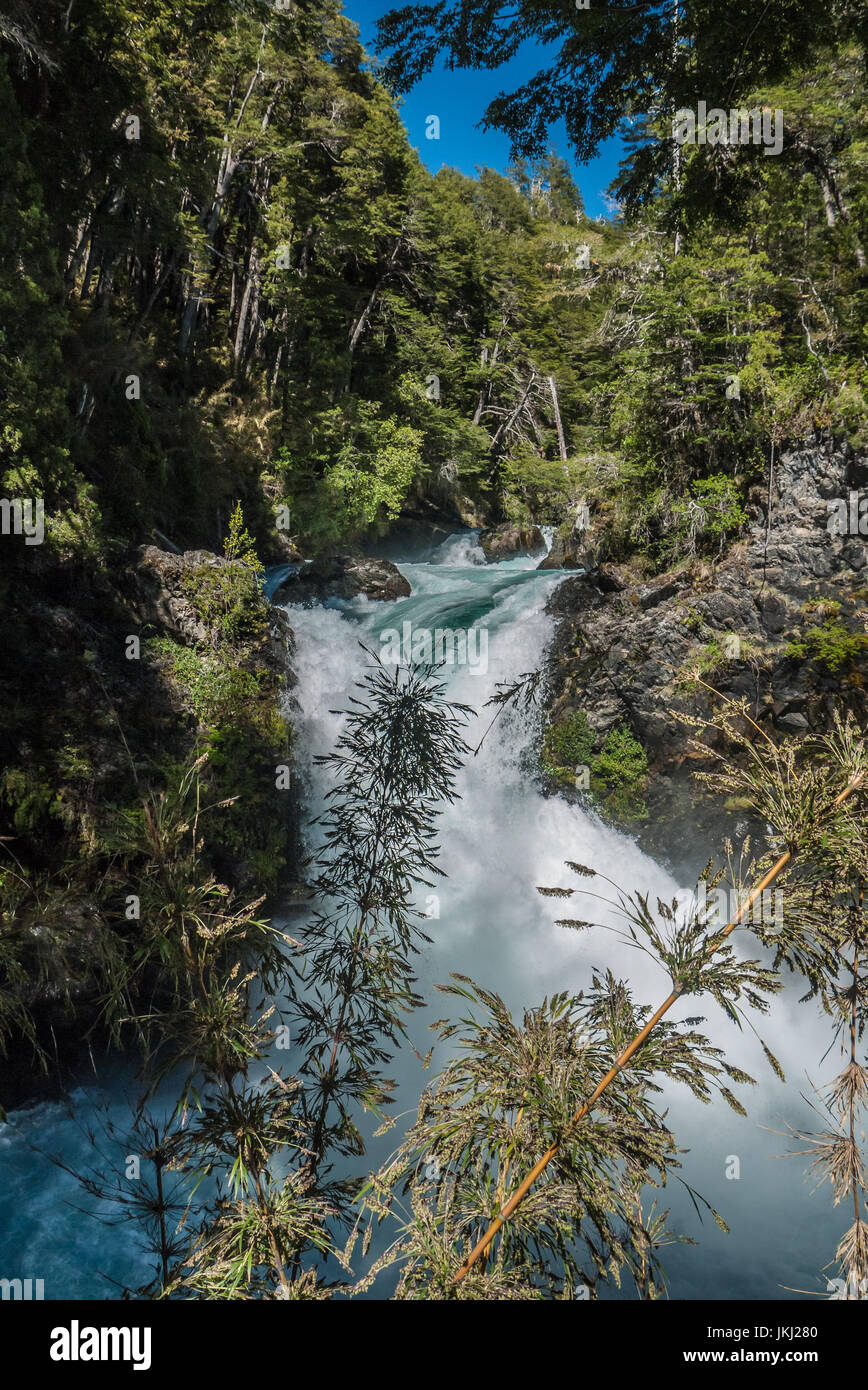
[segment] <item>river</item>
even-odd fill
[[[441,881],[419,893],[433,943],[420,957],[420,989],[432,1005],[413,1018],[413,1041],[421,1053],[432,1044],[425,1025],[444,1011],[433,986],[457,970],[500,994],[515,1012],[540,1003],[545,994],[587,986],[593,969],[609,968],[630,981],[636,1000],[656,1004],[669,992],[665,973],[605,928],[621,925],[615,908],[594,902],[598,930],[577,935],[554,925],[563,908],[535,892],[537,885],[575,884],[563,866],[567,858],[591,865],[628,890],[669,897],[689,887],[587,808],[540,794],[536,778],[540,725],[538,710],[509,708],[502,713],[459,777],[460,798],[443,812],[439,829]],[[707,1218],[701,1223],[684,1188],[673,1182],[659,1204],[672,1209],[672,1226],[699,1243],[663,1252],[673,1298],[739,1299],[798,1297],[787,1289],[824,1291],[823,1272],[847,1219],[834,1213],[828,1191],[811,1192],[800,1159],[775,1159],[788,1148],[782,1122],[809,1125],[806,1071],[824,1080],[836,1070],[834,1052],[819,1066],[829,1042],[829,1029],[799,997],[795,981],[758,1026],[789,1074],[786,1087],[772,1075],[753,1036],[737,1031],[713,1006],[687,999],[672,1017],[706,1014],[705,1029],[730,1058],[759,1079],[757,1088],[737,1088],[750,1117],[739,1118],[722,1102],[707,1107],[675,1088],[660,1098],[684,1153],[682,1176],[722,1213],[733,1231],[727,1237]],[[486,565],[471,532],[452,537],[424,560],[398,561],[412,588],[411,596],[388,605],[362,599],[311,608],[286,607],[297,643],[293,662],[298,678],[288,713],[297,731],[295,759],[308,817],[322,810],[327,773],[312,760],[335,745],[348,695],[370,660],[360,644],[385,652],[395,633],[475,630],[466,661],[442,668],[451,696],[478,711],[465,737],[476,746],[493,715],[484,705],[499,684],[538,668],[555,629],[545,603],[563,575],[536,569],[536,558]],[[86,1131],[103,1103],[119,1125],[134,1091],[132,1069],[113,1062],[82,1082],[65,1103],[50,1102],[15,1112],[1,1129],[0,1276],[43,1278],[48,1298],[115,1298],[118,1284],[142,1282],[151,1273],[127,1226],[103,1226],[79,1208],[94,1208],[71,1176],[50,1163],[44,1152],[58,1152],[72,1168],[94,1161]],[[427,1074],[410,1047],[405,1047],[390,1072],[399,1081],[395,1111],[410,1119]],[[369,1143],[369,1165],[380,1162],[396,1142],[395,1132]],[[294,935],[304,928],[302,907],[283,918]],[[697,845],[695,858],[702,863],[709,847]]]

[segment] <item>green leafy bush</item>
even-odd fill
[[[644,748],[625,726],[617,726],[609,731],[600,752],[591,763],[591,789],[602,807],[619,819],[637,820],[646,818],[648,813],[642,795],[647,784],[648,759]]]
[[[224,556],[231,561],[240,561],[247,565],[258,575],[264,572],[264,567],[256,551],[254,539],[244,526],[242,503],[238,500],[230,517],[229,531],[224,540]]]
[[[542,764],[545,771],[559,780],[573,783],[578,766],[589,765],[594,742],[594,738],[584,711],[578,710],[563,721],[550,725],[545,736],[542,755]]]
[[[842,622],[831,619],[819,626],[811,626],[805,631],[802,640],[789,643],[784,651],[786,655],[802,660],[811,659],[831,673],[835,673],[844,666],[852,664],[868,651],[868,634],[851,632]]]
[[[158,637],[150,642],[151,649],[171,663],[171,676],[183,690],[198,721],[203,725],[210,726],[237,712],[244,703],[258,695],[261,682],[261,673],[252,673],[238,668],[234,661],[226,661],[218,654],[193,650],[175,642],[170,637]]]
[[[593,755],[594,735],[583,710],[577,710],[567,718],[549,726],[545,736],[541,760],[543,768],[548,774],[563,783],[575,784],[578,768],[587,767],[589,771],[588,789],[595,801],[617,819],[632,820],[642,819],[648,814],[642,796],[647,780],[648,761],[644,748],[626,727],[619,726],[609,731],[598,754]]]
[[[267,609],[258,584],[256,571],[245,564],[236,563],[228,566],[204,565],[194,568],[183,576],[181,582],[183,590],[197,612],[212,631],[212,640],[217,639],[230,643],[257,640],[265,635]]]

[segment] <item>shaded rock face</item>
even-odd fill
[[[402,518],[426,520],[444,526],[449,534],[458,526],[476,529],[489,525],[491,507],[485,500],[470,495],[463,490],[459,464],[453,459],[445,459],[435,474],[418,483],[401,508]]]
[[[136,591],[134,601],[140,621],[171,633],[188,645],[205,645],[210,639],[209,629],[198,614],[184,591],[183,582],[191,571],[205,565],[216,568],[230,563],[207,551],[190,551],[177,555],[150,545],[140,548],[138,562],[132,576]]]
[[[335,555],[316,559],[282,584],[274,596],[281,601],[309,603],[330,598],[350,599],[362,594],[375,601],[387,601],[410,595],[411,585],[393,563],[385,559],[348,555]]]
[[[139,622],[170,634],[185,645],[195,647],[214,645],[216,635],[195,609],[184,587],[184,581],[191,573],[204,567],[224,569],[238,563],[206,551],[189,551],[179,556],[147,545],[139,550],[137,564],[131,573],[132,606]],[[267,633],[257,650],[257,658],[291,687],[295,682],[295,676],[288,662],[295,643],[286,613],[270,605],[267,620]]]
[[[868,545],[864,537],[829,533],[832,502],[868,484],[868,456],[859,457],[821,436],[813,444],[784,452],[776,463],[771,488],[755,489],[749,532],[717,566],[699,564],[642,582],[625,567],[604,563],[593,574],[570,577],[553,594],[548,607],[560,620],[552,651],[554,696],[550,712],[555,721],[582,708],[598,736],[620,722],[628,725],[647,750],[653,773],[663,777],[706,763],[688,744],[690,731],[672,711],[704,716],[718,703],[711,692],[696,681],[695,673],[726,696],[747,698],[756,723],[780,735],[828,728],[835,708],[845,705],[864,723],[867,712],[868,659],[861,650],[831,668],[810,646],[799,655],[786,648],[803,640],[807,630],[829,622],[857,636],[865,633],[868,616]]]
[[[540,561],[538,568],[543,570],[576,569],[591,570],[597,565],[601,557],[599,544],[593,542],[588,529],[575,525],[568,532],[563,528],[555,534],[551,548],[546,556]]]
[[[391,526],[387,536],[366,540],[361,547],[365,555],[374,558],[387,558],[389,553],[399,552],[404,560],[411,562],[425,562],[433,556],[439,546],[458,530],[463,529],[458,521],[444,522],[402,513],[397,522]]]
[[[303,559],[302,554],[294,543],[286,536],[278,532],[272,543],[272,558],[275,563],[301,563]]]
[[[479,544],[482,549],[486,559],[490,563],[521,556],[531,556],[545,551],[545,540],[539,528],[534,525],[526,526],[510,523],[506,523],[480,532]]]

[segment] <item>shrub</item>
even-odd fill
[[[626,727],[620,726],[609,731],[598,754],[593,756],[594,736],[584,710],[578,710],[565,719],[549,726],[545,736],[541,760],[544,771],[561,782],[574,784],[578,767],[589,767],[589,790],[595,802],[617,819],[632,820],[645,819],[647,812],[642,796],[647,780],[647,756],[641,744]]]
[[[542,764],[545,771],[558,780],[574,782],[577,767],[589,764],[593,747],[594,738],[584,711],[578,710],[563,721],[550,725],[545,736],[542,755]]]
[[[601,750],[591,765],[591,789],[600,804],[619,819],[634,820],[645,819],[648,813],[642,795],[647,784],[648,759],[643,746],[624,725],[609,730]]]
[[[843,666],[851,664],[868,650],[868,635],[861,633],[853,633],[840,622],[829,619],[820,626],[811,626],[805,632],[802,640],[789,643],[784,651],[786,655],[801,660],[813,660],[832,674],[836,672]]]
[[[168,637],[159,637],[150,643],[153,650],[170,662],[172,679],[181,687],[199,724],[211,726],[238,712],[241,706],[259,694],[261,674],[241,670],[233,661],[224,661],[219,654],[203,653],[182,646]]]
[[[205,564],[192,569],[182,577],[181,584],[184,592],[202,619],[212,630],[212,641],[217,638],[229,643],[256,640],[264,636],[266,629],[266,606],[258,584],[256,572],[245,563],[225,566]]]

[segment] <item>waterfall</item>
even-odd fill
[[[610,899],[614,890],[599,880],[577,880],[563,865],[567,859],[588,865],[628,890],[670,899],[686,887],[587,807],[540,794],[536,778],[541,716],[537,710],[507,707],[459,776],[460,799],[444,810],[439,826],[441,881],[417,895],[432,941],[419,958],[419,987],[429,1004],[412,1018],[409,1031],[420,1053],[433,1041],[425,1026],[444,1011],[433,987],[457,970],[497,993],[518,1013],[558,990],[581,991],[595,969],[610,969],[630,982],[637,1003],[658,1004],[670,990],[662,969],[607,929],[622,925],[615,907],[597,899],[574,898],[571,915],[593,917],[599,928],[578,934],[554,925],[564,906],[538,895],[537,885],[586,886]],[[672,1207],[672,1226],[700,1241],[700,1248],[676,1247],[664,1253],[674,1298],[786,1298],[786,1287],[821,1290],[820,1272],[845,1224],[822,1192],[812,1196],[803,1180],[802,1160],[767,1161],[787,1148],[787,1141],[767,1131],[806,1121],[804,1069],[823,1080],[834,1070],[835,1057],[818,1067],[829,1040],[828,1028],[798,1001],[798,980],[756,1025],[786,1067],[790,1084],[786,1089],[772,1076],[751,1033],[736,1030],[710,1001],[686,998],[670,1017],[705,1016],[704,1029],[729,1058],[760,1079],[757,1088],[738,1088],[750,1118],[735,1116],[721,1100],[705,1108],[682,1090],[668,1086],[661,1098],[683,1155],[683,1177],[725,1215],[734,1232],[728,1238],[708,1219],[701,1225],[688,1198],[676,1183],[661,1196],[660,1207]],[[465,737],[477,746],[495,711],[485,706],[499,684],[538,668],[555,629],[545,603],[563,575],[537,569],[533,557],[486,565],[473,532],[449,538],[427,563],[399,563],[413,588],[410,597],[391,603],[334,600],[317,608],[286,607],[296,640],[292,718],[303,807],[309,819],[323,810],[327,772],[313,758],[333,748],[352,687],[371,661],[361,644],[379,653],[390,631],[471,630],[485,636],[485,660],[443,667],[450,696],[477,711]],[[149,1277],[150,1269],[131,1247],[128,1229],[103,1227],[66,1204],[87,1205],[76,1182],[27,1147],[31,1137],[82,1170],[92,1158],[65,1105],[49,1102],[14,1114],[0,1129],[0,1169],[3,1175],[0,1233],[5,1275],[46,1279],[46,1297],[107,1298],[117,1294],[99,1273],[134,1284]],[[370,1170],[396,1146],[402,1126],[413,1117],[420,1092],[445,1056],[437,1050],[430,1072],[406,1046],[388,1071],[399,1084],[394,1112],[400,1123],[386,1137],[372,1138],[377,1121],[366,1114],[359,1123],[369,1145],[365,1163]],[[113,1062],[103,1068],[99,1079],[115,1123],[124,1124],[129,1070]],[[70,1098],[79,1117],[91,1118],[93,1078]],[[293,935],[303,934],[304,908],[284,919]],[[758,949],[746,933],[735,937],[737,948],[756,955]],[[731,1156],[740,1158],[740,1179],[726,1178]]]

